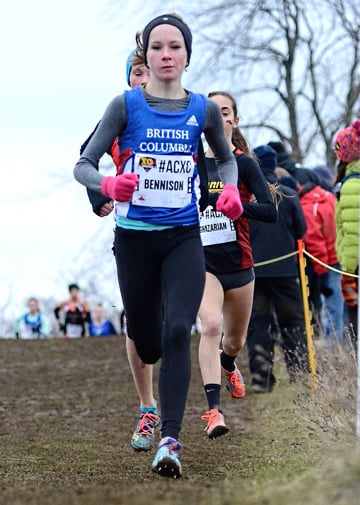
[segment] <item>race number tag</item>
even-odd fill
[[[80,338],[82,335],[83,328],[82,325],[77,325],[69,323],[67,324],[66,325],[66,336],[69,338]]]
[[[192,156],[186,155],[135,154],[134,172],[138,175],[139,179],[138,186],[132,197],[132,204],[140,206],[162,207],[169,208],[180,208],[191,203],[194,168],[194,162]]]
[[[221,213],[214,210],[212,206],[208,206],[200,218],[200,228],[201,238],[203,246],[206,246],[236,241],[236,233],[233,221],[228,218]]]

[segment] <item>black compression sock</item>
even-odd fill
[[[207,399],[209,407],[209,410],[212,409],[216,408],[220,410],[219,408],[220,402],[220,392],[221,386],[218,384],[206,384],[205,386],[204,384],[204,389]]]
[[[226,370],[228,372],[233,372],[235,369],[235,362],[236,356],[231,356],[227,355],[224,351],[222,351],[220,356],[221,364],[222,368]]]

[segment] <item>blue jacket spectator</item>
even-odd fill
[[[27,303],[28,311],[24,313],[16,319],[14,329],[16,338],[30,339],[48,338],[50,332],[48,319],[39,309],[38,299],[31,297]]]
[[[103,337],[117,335],[117,332],[112,322],[104,317],[104,312],[102,304],[99,304],[95,306],[89,327],[89,333],[90,337],[99,337],[97,336]]]

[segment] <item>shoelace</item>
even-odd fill
[[[206,430],[210,424],[212,419],[214,419],[219,413],[217,409],[211,409],[207,411],[201,416],[201,419],[208,422],[208,423],[205,429]]]
[[[237,372],[237,369],[234,369],[236,370],[228,375],[228,380],[229,380],[231,384],[235,386],[239,384],[240,385],[244,384],[243,378],[242,378],[241,374]]]
[[[158,421],[158,417],[157,415],[150,412],[146,412],[141,414],[139,424],[137,430],[138,435],[143,435],[148,436],[152,434],[153,425],[157,423]]]
[[[181,448],[181,444],[175,439],[169,438],[171,439],[169,439],[161,445],[158,448],[166,446],[168,449],[170,454],[173,454],[178,452]]]

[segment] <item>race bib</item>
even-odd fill
[[[236,232],[234,222],[221,213],[214,210],[212,206],[208,206],[200,218],[200,228],[201,238],[203,246],[206,246],[224,243],[236,241]]]
[[[77,325],[69,323],[67,324],[66,325],[66,336],[69,338],[79,338],[82,336],[83,328],[81,325]]]
[[[23,321],[20,324],[20,335],[22,339],[35,339],[40,338],[40,330],[36,328],[32,328],[31,326],[27,326]]]
[[[191,203],[194,171],[194,162],[192,156],[180,155],[139,154],[135,154],[134,172],[138,175],[139,179],[138,187],[133,194],[131,201],[133,205],[170,208],[181,208]]]

